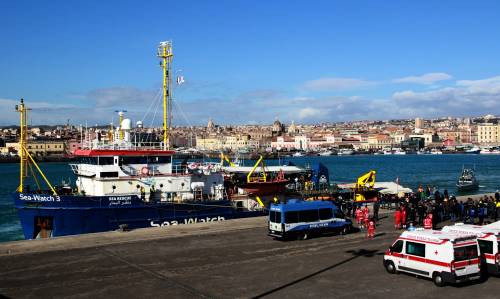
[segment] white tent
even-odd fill
[[[392,194],[396,195],[396,194],[400,195],[413,192],[412,189],[404,187],[394,182],[376,182],[374,186],[374,188],[378,190],[382,194]]]

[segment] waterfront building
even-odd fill
[[[278,150],[290,150],[295,149],[296,144],[295,143],[295,139],[294,137],[284,136],[278,136],[273,138],[271,142],[271,148]]]
[[[369,136],[368,139],[368,149],[377,150],[378,150],[385,148],[392,147],[394,142],[392,138],[388,135],[386,134],[374,134],[376,135]]]
[[[477,137],[478,135],[478,143],[484,145],[496,145],[500,143],[500,125],[498,124],[489,123],[485,123],[477,126],[478,132]]]
[[[273,122],[272,129],[272,133],[274,136],[278,136],[282,134],[285,130],[284,129],[284,125],[276,118],[277,119]]]
[[[437,134],[431,133],[422,133],[420,134],[413,134],[409,135],[410,140],[411,139],[416,138],[421,138],[425,141],[424,146],[427,147],[431,146],[433,143],[437,143],[440,142],[439,136]]]
[[[222,144],[223,146],[222,140],[216,136],[197,136],[196,139],[196,148],[202,150],[211,150],[213,151],[222,149]]]
[[[287,131],[288,135],[292,136],[298,133],[299,133],[299,131],[293,120],[292,121],[292,122],[290,126],[288,127]]]
[[[424,120],[421,118],[415,118],[415,133],[420,133],[424,127]]]
[[[44,156],[57,155],[61,155],[65,154],[66,150],[65,141],[36,141],[30,141],[27,147],[29,153],[34,156]],[[15,152],[19,153],[20,149],[20,145],[19,142],[8,142],[5,144],[5,148],[14,150]]]

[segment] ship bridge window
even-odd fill
[[[147,157],[122,157],[122,164],[148,164]]]
[[[112,172],[100,172],[100,176],[101,178],[105,178],[118,177],[118,172],[110,171]]]
[[[169,156],[158,156],[154,157],[149,157],[149,163],[171,163],[171,157]]]
[[[98,160],[98,164],[101,165],[113,165],[113,157],[99,157]]]
[[[81,164],[88,164],[97,165],[97,157],[81,157],[79,158],[78,159],[78,163]]]

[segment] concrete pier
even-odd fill
[[[267,225],[265,217],[232,220],[218,223],[201,223],[189,225],[136,230],[129,232],[112,232],[59,238],[51,240],[22,241],[0,244],[0,295],[15,298],[63,298],[72,297],[89,298],[190,298],[365,298],[497,298],[500,287],[500,278],[490,278],[487,282],[438,288],[429,280],[416,278],[410,275],[389,275],[382,266],[382,256],[400,232],[393,229],[392,214],[383,213],[375,240],[367,240],[362,232],[341,236],[328,236],[302,241],[277,241],[267,236]]]

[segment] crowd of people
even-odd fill
[[[473,199],[469,197],[464,201],[460,201],[453,195],[449,195],[447,190],[441,193],[438,189],[431,193],[429,186],[425,190],[420,186],[417,193],[406,194],[403,198],[395,195],[382,195],[373,202],[373,213],[371,218],[370,213],[367,205],[340,199],[339,206],[344,213],[355,219],[361,230],[366,229],[368,237],[373,237],[375,224],[379,219],[379,210],[381,206],[388,209],[395,209],[394,216],[394,225],[395,229],[412,229],[416,227],[422,227],[426,229],[435,229],[437,225],[441,222],[449,220],[453,222],[460,222],[481,225],[491,222],[500,220],[500,192],[497,190],[494,195],[484,195],[479,198]],[[374,223],[370,226],[371,220]]]

